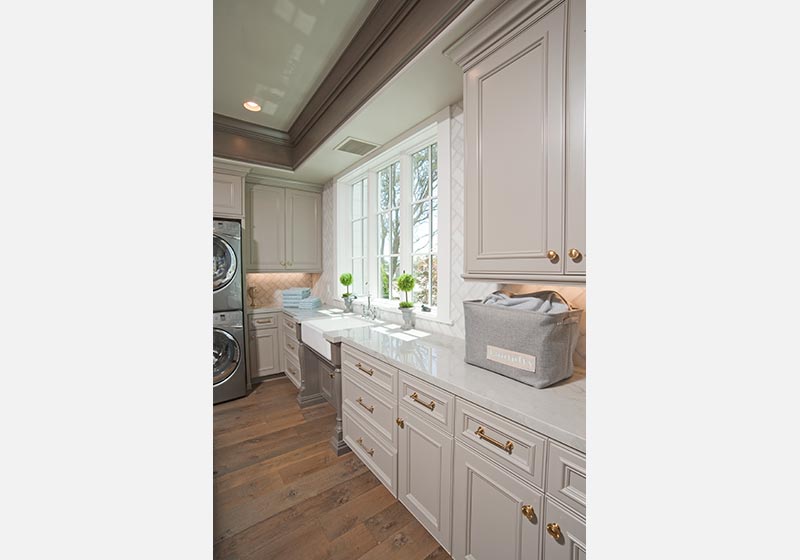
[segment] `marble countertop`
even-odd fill
[[[248,314],[275,312],[285,312],[297,322],[301,322],[313,319],[328,318],[334,316],[342,316],[344,315],[341,309],[331,306],[323,306],[314,310],[308,310],[296,308],[284,308],[276,305],[270,307],[248,308],[246,312]],[[334,310],[334,314],[324,313]]]
[[[426,334],[421,331],[401,331],[397,325],[386,323],[380,326],[356,328],[325,332],[325,338],[332,343],[344,343],[463,398],[585,453],[586,448],[585,395],[585,372],[576,369],[572,377],[547,388],[539,389],[465,362],[465,343],[461,339],[435,334],[430,334],[409,340],[415,333]]]

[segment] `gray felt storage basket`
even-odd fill
[[[492,371],[538,388],[543,388],[570,377],[573,373],[573,355],[579,336],[579,324],[583,311],[572,307],[563,296],[552,290],[518,295],[543,299],[559,298],[570,310],[558,313],[516,309],[509,307],[485,304],[480,300],[464,301],[466,362]]]

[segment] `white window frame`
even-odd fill
[[[341,273],[350,271],[352,264],[352,246],[351,185],[366,177],[368,187],[367,268],[369,272],[367,288],[372,297],[372,304],[386,312],[400,314],[397,300],[388,300],[377,297],[379,283],[377,257],[377,172],[395,161],[400,161],[400,186],[401,192],[400,209],[400,270],[412,271],[411,175],[411,154],[433,143],[437,143],[438,171],[438,196],[437,307],[431,312],[422,312],[419,305],[415,306],[418,318],[452,325],[450,290],[451,279],[450,253],[450,108],[446,107],[350,167],[333,180],[335,207],[335,226],[336,236],[341,242],[336,243],[336,273],[333,280],[336,284],[332,293],[336,294],[335,301],[341,302],[342,286],[337,282]],[[366,305],[366,294],[357,294],[357,303]]]

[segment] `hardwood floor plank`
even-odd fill
[[[321,515],[319,520],[321,528],[329,540],[334,540],[364,521],[380,512],[396,501],[386,488],[381,483],[377,486],[343,505]]]
[[[452,557],[448,554],[446,550],[439,545],[434,551],[424,558],[424,560],[452,560]]]
[[[439,546],[438,542],[431,536],[423,526],[414,520],[414,522],[407,523],[403,528],[390,536],[378,545],[359,558],[362,560],[399,560],[423,559]]]
[[[398,501],[394,500],[390,505],[381,511],[365,520],[364,524],[373,534],[378,542],[382,542],[413,521],[415,521],[411,513]]]

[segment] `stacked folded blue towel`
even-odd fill
[[[290,308],[298,308],[301,301],[310,296],[311,292],[310,288],[294,287],[296,288],[290,288],[282,291],[282,297],[283,307]]]
[[[321,301],[319,297],[310,297],[308,298],[301,299],[298,305],[299,309],[310,309],[312,310],[321,307]]]

